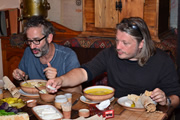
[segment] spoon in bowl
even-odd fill
[[[25,78],[18,72],[19,75],[22,80],[24,80],[28,84],[28,82],[27,82],[26,77]],[[25,76],[26,76],[26,75]]]

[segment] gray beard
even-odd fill
[[[34,54],[36,58],[37,57],[41,57],[45,55],[49,52],[49,44],[47,42],[42,48],[38,54]]]

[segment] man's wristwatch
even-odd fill
[[[168,96],[167,98],[167,106],[170,106],[171,104],[171,100]]]

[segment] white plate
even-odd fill
[[[101,102],[92,101],[88,99],[84,96],[81,96],[80,99],[82,102],[89,104],[96,104]],[[113,97],[110,99],[111,103],[114,99],[114,97]]]
[[[51,105],[38,105],[40,106],[36,106],[32,108],[32,110],[35,115],[39,120],[43,120],[43,117],[47,118],[45,119],[48,120],[61,120],[63,116],[61,112],[53,106]],[[51,111],[52,113],[51,114],[49,113],[50,111],[48,110],[53,109]],[[59,117],[54,119],[52,118],[57,117],[58,114]],[[46,117],[51,117],[49,119]],[[46,115],[45,113],[46,111]]]
[[[129,100],[127,96],[123,96],[125,97],[122,97],[117,100],[118,104],[119,104],[125,108],[126,109],[136,111],[145,111],[147,109],[143,108],[136,108],[125,106],[125,102]]]
[[[19,91],[21,95],[33,98],[35,98],[39,97],[39,94],[31,94],[24,92],[21,88]]]

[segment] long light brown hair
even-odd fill
[[[156,51],[154,43],[151,38],[149,30],[145,22],[142,18],[136,17],[131,17],[129,18],[125,18],[120,22],[122,23],[117,24],[117,30],[119,30],[123,32],[125,32],[132,36],[136,39],[138,44],[140,44],[141,41],[144,40],[144,44],[141,50],[137,56],[138,60],[138,64],[141,66],[143,66],[148,60],[155,52]]]

